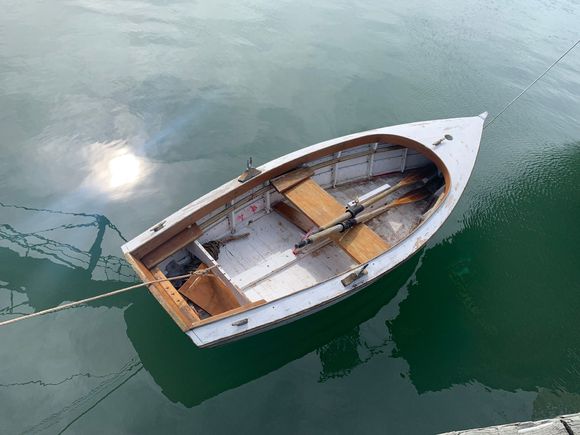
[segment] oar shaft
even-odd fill
[[[342,232],[358,224],[363,223],[385,212],[389,209],[405,204],[406,203],[394,202],[390,203],[364,214],[360,214],[353,218],[348,217],[347,219],[329,228],[313,234],[295,246],[295,250],[299,250],[310,244],[317,242],[317,241]]]
[[[319,231],[325,230],[338,224],[348,219],[353,218],[367,207],[372,205],[405,186],[411,185],[420,182],[425,185],[437,175],[435,168],[424,168],[402,179],[396,184],[388,189],[362,201],[351,211],[347,211],[325,225],[319,227]]]
[[[387,190],[384,191],[373,197],[369,198],[364,201],[361,202],[361,205],[366,208],[367,207],[381,200],[387,196],[393,193],[405,185],[401,182],[400,182],[395,185]]]
[[[369,206],[391,194],[399,189],[405,185],[404,183],[400,182],[397,184],[373,197],[367,199],[359,204],[360,208],[360,211]],[[347,211],[330,222],[325,225],[320,227],[319,232],[315,233],[317,234],[320,232],[333,227],[338,224],[350,218],[353,218],[353,215]]]
[[[374,218],[375,217],[385,212],[390,209],[403,204],[394,203],[390,203],[376,209],[360,215],[356,217],[356,218],[357,223],[363,223]]]

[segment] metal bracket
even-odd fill
[[[157,232],[162,229],[165,225],[166,221],[165,220],[161,222],[160,222],[150,229],[150,231],[155,232]]]
[[[239,320],[232,323],[232,326],[242,326],[248,323],[248,319],[246,318]]]
[[[442,138],[434,142],[433,145],[435,146],[439,145],[446,140],[448,141],[452,141],[453,140],[453,136],[449,134],[445,134]]]
[[[363,267],[356,271],[348,275],[348,276],[341,280],[341,282],[345,287],[349,285],[363,277],[363,276],[369,274],[366,270],[367,266],[368,268],[368,263],[363,266]]]
[[[261,171],[253,167],[253,163],[252,158],[251,156],[247,162],[247,167],[245,171],[239,176],[238,180],[241,184],[253,178],[261,173]]]

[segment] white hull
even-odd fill
[[[258,168],[263,174],[314,153],[322,153],[338,144],[355,141],[367,137],[396,137],[407,138],[424,148],[418,151],[429,154],[431,159],[438,159],[439,170],[444,169],[447,187],[446,192],[437,205],[425,214],[420,225],[386,251],[367,262],[366,274],[346,287],[340,281],[362,266],[358,264],[300,290],[285,292],[281,288],[271,300],[262,300],[260,305],[250,306],[244,310],[234,310],[231,315],[223,315],[191,325],[186,332],[198,347],[215,346],[279,326],[318,311],[355,293],[381,277],[419,250],[444,223],[459,200],[467,184],[477,156],[486,113],[476,117],[449,119],[408,124],[378,129],[338,138],[305,148],[274,160]],[[232,181],[202,197],[166,219],[161,233],[169,229],[216,199],[239,187],[237,179]],[[123,249],[130,260],[134,262],[133,254],[157,236],[151,231],[147,231],[125,245]],[[238,282],[229,276],[236,271],[227,267],[227,257],[219,266],[220,273],[238,289],[242,288],[243,274],[239,274]],[[261,289],[255,285],[252,290],[241,295],[251,303],[253,294]],[[213,228],[208,226],[207,234],[219,233],[219,225],[215,223]],[[434,146],[445,134],[451,135],[453,139]],[[401,159],[404,166],[407,155],[406,151]],[[324,175],[317,175],[322,185]],[[372,171],[372,157],[368,164]],[[266,286],[262,284],[262,295]]]

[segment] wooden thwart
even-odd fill
[[[344,233],[336,235],[334,239],[339,246],[356,261],[360,263],[364,263],[374,258],[389,249],[390,245],[385,241],[375,232],[370,228],[364,224],[358,224]]]
[[[286,219],[293,224],[306,233],[312,229],[315,225],[306,215],[299,210],[294,207],[281,201],[273,206],[273,209],[280,214]]]
[[[163,243],[144,256],[141,260],[144,265],[149,269],[167,258],[171,255],[189,244],[198,238],[203,234],[202,230],[195,224],[193,224],[188,227],[169,240]]]
[[[313,179],[309,178],[290,188],[283,192],[284,196],[318,226],[322,226],[338,215],[344,212],[344,206],[337,202],[335,198],[323,189]]]
[[[271,182],[277,190],[281,193],[301,182],[310,178],[314,174],[314,170],[308,167],[304,168],[300,168],[274,179]]]
[[[190,278],[180,287],[178,291],[211,315],[219,314],[241,306],[231,291],[221,279],[210,272],[204,275],[194,275]],[[202,263],[196,271],[201,271],[207,269],[206,265]]]
[[[304,178],[306,171],[302,168],[285,175],[286,179],[279,184],[283,190],[279,189],[278,184],[273,184],[291,203],[318,226],[323,226],[344,212],[344,206],[342,205],[311,178]],[[342,234],[338,235],[334,239],[341,248],[357,262],[364,263],[374,258],[389,249],[389,245],[377,234],[367,226],[363,224],[359,224]],[[289,180],[293,181],[299,179],[297,183],[291,184]],[[294,216],[290,221],[298,221]]]

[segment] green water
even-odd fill
[[[400,2],[369,0],[353,2],[192,1],[0,0],[0,320],[123,287],[135,279],[120,258],[120,245],[181,206],[238,174],[251,154],[258,164],[313,143],[352,132],[393,124],[498,111],[579,37],[580,3],[568,0]],[[418,434],[504,423],[580,411],[580,236],[580,51],[578,47],[485,132],[476,168],[465,194],[449,220],[426,247],[388,276],[356,296],[321,313],[282,328],[217,349],[201,351],[192,345],[145,290],[0,328],[0,433],[83,433],[375,433]]]

